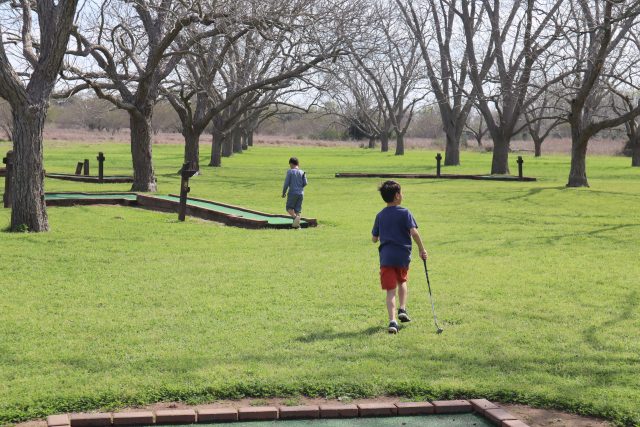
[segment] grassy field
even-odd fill
[[[438,315],[446,332],[436,336],[423,272],[417,262],[410,273],[409,311],[415,319],[396,336],[386,334],[386,311],[378,280],[377,250],[369,240],[373,217],[384,206],[376,190],[379,179],[335,179],[334,172],[361,171],[434,172],[434,152],[414,150],[401,157],[358,148],[257,147],[224,161],[223,169],[207,169],[191,182],[192,195],[271,212],[282,212],[281,187],[289,155],[298,155],[309,179],[303,213],[319,219],[319,228],[302,230],[246,230],[193,219],[180,224],[175,215],[129,208],[100,206],[48,209],[51,232],[39,234],[0,233],[0,424],[62,412],[117,407],[166,400],[199,402],[247,396],[370,396],[388,394],[416,398],[482,397],[601,416],[625,425],[640,425],[640,236],[640,168],[632,169],[628,158],[592,156],[587,162],[591,188],[565,189],[569,165],[568,156],[525,157],[525,174],[540,178],[535,183],[429,180],[401,180],[406,206],[413,211],[430,254],[430,273]],[[45,168],[51,172],[73,172],[76,161],[94,157],[103,150],[107,158],[105,174],[131,173],[128,145],[73,145],[57,142],[45,145]],[[161,145],[153,148],[160,193],[178,192],[181,146]],[[462,153],[463,166],[443,169],[445,173],[486,173],[490,170],[491,154]],[[129,190],[126,184],[102,185],[46,180],[46,191]],[[0,208],[0,225],[9,224],[10,211]]]

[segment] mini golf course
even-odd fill
[[[428,179],[462,179],[477,180],[500,181],[536,181],[537,179],[533,177],[523,177],[507,175],[475,175],[453,174],[426,174],[404,173],[336,173],[335,178],[370,178],[374,177],[379,178],[405,178]]]
[[[527,425],[497,405],[485,399],[466,400],[383,403],[337,404],[297,406],[282,406],[220,407],[173,409],[139,410],[132,412],[79,413],[52,415],[47,418],[47,427],[105,427],[113,425],[150,427],[167,424],[180,425],[200,425],[208,427],[221,424],[236,427],[265,426],[280,427],[300,427],[304,426],[333,427],[357,426],[362,427],[488,427],[494,425],[502,427],[527,427]]]
[[[271,214],[252,210],[236,206],[208,200],[192,198],[188,198],[186,214],[190,216],[222,223],[227,225],[253,229],[266,228],[273,228],[280,229],[291,228],[292,218],[288,216]],[[127,192],[92,193],[71,192],[67,193],[47,193],[45,197],[47,206],[98,205],[102,204],[130,206],[165,212],[178,212],[179,204],[179,196],[173,195],[163,196],[142,194]],[[317,226],[317,220],[312,218],[303,218],[300,224],[302,228]]]
[[[64,180],[79,182],[96,183],[129,183],[133,182],[133,176],[103,176],[102,178],[98,176],[80,175],[72,174],[46,173],[46,177],[48,178]]]

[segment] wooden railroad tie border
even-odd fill
[[[183,424],[248,421],[289,420],[295,419],[344,418],[398,416],[444,414],[475,413],[485,418],[498,427],[528,427],[526,424],[495,404],[485,399],[473,399],[426,402],[336,404],[293,406],[269,406],[232,408],[159,409],[155,411],[141,411],[106,413],[83,413],[52,415],[47,418],[47,427],[96,427]]]
[[[439,176],[435,174],[409,173],[357,173],[335,173],[335,178],[391,178],[414,179],[464,179],[477,180],[494,181],[517,182],[528,182],[537,181],[537,178],[523,176],[521,179],[519,176],[507,175],[491,175],[469,174],[442,174]]]

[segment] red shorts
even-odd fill
[[[380,269],[380,274],[381,288],[387,290],[394,290],[398,285],[403,283],[408,280],[408,267],[404,267],[382,266]]]

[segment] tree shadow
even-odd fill
[[[344,332],[334,332],[330,330],[315,332],[295,338],[295,341],[299,342],[308,343],[324,340],[349,339],[365,336],[370,336],[385,331],[381,326],[372,326],[362,331]]]
[[[608,334],[612,326],[632,318],[634,314],[638,312],[638,305],[640,305],[640,299],[638,296],[638,291],[633,291],[621,302],[622,310],[617,316],[601,323],[599,326],[592,326],[585,330],[583,334],[586,343],[595,350],[600,350],[608,347],[606,341],[597,337],[597,333],[604,334]]]

